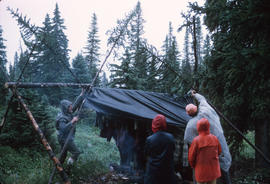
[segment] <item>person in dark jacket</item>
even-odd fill
[[[73,116],[73,112],[75,112],[80,106],[83,100],[83,96],[84,92],[82,91],[81,95],[77,98],[74,104],[67,100],[62,100],[60,103],[61,111],[58,115],[56,119],[56,123],[57,135],[58,141],[61,146],[61,150],[62,150],[67,139],[72,126],[75,126],[79,119],[78,116]],[[67,154],[68,151],[69,152],[73,155],[68,159],[68,164],[73,164],[73,162],[77,160],[81,152],[79,150],[75,144],[74,141],[75,136],[76,128],[75,128],[71,135],[67,144],[66,149],[62,156],[60,160],[61,164],[63,164],[66,158]]]
[[[148,137],[147,138],[145,148],[145,152],[148,157],[145,176],[144,181],[145,184],[176,184],[176,178],[174,170],[174,163],[173,158],[175,147],[175,141],[173,135],[164,131],[167,129],[166,118],[162,115],[158,114],[152,121],[152,130],[154,134]]]

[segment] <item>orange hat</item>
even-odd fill
[[[186,113],[191,116],[195,116],[197,112],[197,106],[196,106],[193,104],[188,104],[185,109],[186,109]]]

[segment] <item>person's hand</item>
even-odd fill
[[[83,96],[85,92],[85,89],[83,87],[80,95],[81,96]]]
[[[80,119],[76,116],[74,117],[73,117],[72,121],[71,119],[72,124],[78,123],[76,122]]]
[[[192,89],[190,89],[187,94],[188,95],[192,97],[196,94],[196,91]]]
[[[191,96],[193,96],[197,93],[196,92],[195,90],[191,90]]]

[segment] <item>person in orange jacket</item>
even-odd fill
[[[197,123],[197,128],[199,135],[194,138],[188,152],[188,160],[192,168],[194,168],[195,172],[195,178],[198,184],[216,184],[216,179],[220,177],[221,173],[219,161],[219,156],[221,153],[221,146],[217,138],[217,137],[212,134],[210,134],[210,125],[209,121],[205,118],[201,118]]]
[[[227,145],[226,139],[224,135],[223,129],[221,125],[220,119],[217,113],[210,105],[207,101],[205,97],[193,90],[189,92],[196,102],[197,105],[192,104],[188,104],[186,107],[186,113],[192,117],[189,121],[186,127],[184,135],[183,156],[183,167],[187,169],[189,168],[188,165],[188,148],[189,146],[192,142],[194,138],[198,135],[197,128],[197,123],[201,118],[205,118],[209,121],[210,125],[210,133],[216,136],[218,139],[220,143],[222,150],[221,154],[219,156],[219,161],[222,175],[223,176],[219,179],[226,184],[232,184],[229,171],[231,166],[232,160],[228,144]]]

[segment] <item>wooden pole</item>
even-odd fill
[[[225,121],[226,122],[242,137],[251,147],[261,155],[268,164],[270,164],[270,160],[258,147],[251,143],[239,129],[228,119],[211,103],[208,100],[208,102],[213,109],[222,117]]]
[[[88,83],[41,83],[21,82],[6,82],[5,85],[6,88],[49,88],[62,87],[66,87],[83,88],[88,88],[92,85]]]
[[[54,162],[55,166],[59,172],[61,177],[63,180],[65,184],[71,184],[70,180],[69,180],[68,176],[65,172],[59,160],[55,155],[50,146],[43,133],[33,116],[31,112],[28,108],[24,101],[23,101],[22,97],[21,97],[16,89],[14,89],[13,92],[15,96],[16,96],[23,107],[32,123],[33,127],[40,137],[41,141],[49,155],[50,159]]]
[[[195,89],[198,90],[199,85],[197,77],[198,73],[198,61],[197,46],[197,40],[196,36],[197,38],[196,27],[196,20],[194,15],[193,17],[192,23],[193,25],[193,41],[194,57],[195,61],[194,65],[194,69],[193,80],[194,78],[193,84]]]
[[[65,151],[66,151],[67,146],[73,132],[74,132],[75,126],[76,125],[72,125],[72,127],[70,131],[69,132],[68,136],[62,149],[59,157],[59,160],[61,160],[63,156]],[[56,167],[54,167],[51,174],[49,179],[48,184],[52,184],[52,181],[56,171]]]

